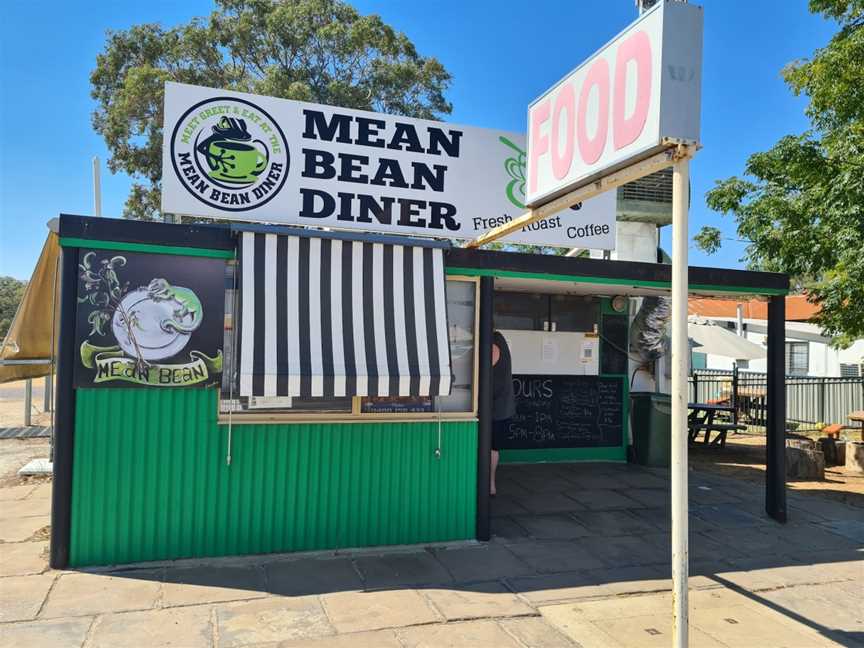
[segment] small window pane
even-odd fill
[[[494,298],[494,325],[495,329],[526,330],[544,330],[544,323],[549,319],[549,302],[547,296],[529,293],[509,292],[496,292]]]
[[[556,331],[577,332],[593,332],[595,326],[599,324],[600,310],[600,301],[597,297],[566,295],[552,295],[551,300],[551,318]]]
[[[446,286],[448,325],[451,355],[451,367],[454,378],[450,395],[438,398],[438,410],[444,412],[473,412],[473,407],[476,295],[476,283],[449,279]]]
[[[786,354],[786,373],[789,375],[807,375],[809,368],[809,343],[805,342],[787,342],[785,348]]]

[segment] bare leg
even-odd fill
[[[499,451],[495,450],[491,450],[491,455],[490,485],[490,495],[496,495],[496,472],[499,461]]]

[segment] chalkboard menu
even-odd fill
[[[513,375],[513,381],[517,410],[505,439],[497,439],[500,449],[529,449],[621,446],[623,430],[623,379],[618,377],[548,375]]]

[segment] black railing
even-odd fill
[[[857,410],[864,410],[864,377],[819,377],[786,375],[785,379],[787,428],[794,432],[816,431],[825,425],[834,423],[851,424],[847,414]],[[766,408],[767,374],[758,372],[700,369],[692,373],[689,379],[689,397],[691,402],[727,404],[734,407],[738,422],[748,426],[754,433],[764,429]]]

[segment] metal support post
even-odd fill
[[[25,382],[24,416],[24,426],[27,427],[31,426],[32,422],[31,414],[32,410],[32,379],[28,378]]]
[[[689,631],[688,600],[688,430],[687,422],[688,408],[688,362],[689,348],[687,330],[688,300],[688,248],[689,158],[684,158],[673,165],[672,226],[673,247],[671,292],[672,296],[672,335],[671,458],[672,582],[673,604],[673,647],[678,648],[687,648]]]
[[[52,411],[52,392],[53,384],[52,377],[52,375],[45,376],[44,388],[43,401],[43,409],[46,413]]]
[[[476,535],[478,540],[485,541],[490,540],[490,486],[492,427],[492,347],[493,325],[493,299],[494,281],[492,277],[481,277],[479,295],[479,327],[478,354],[479,358],[478,387],[478,414],[477,509]]]
[[[786,431],[785,342],[785,296],[772,296],[768,304],[767,339],[766,470],[766,513],[779,522],[787,522],[786,489],[785,443]]]

